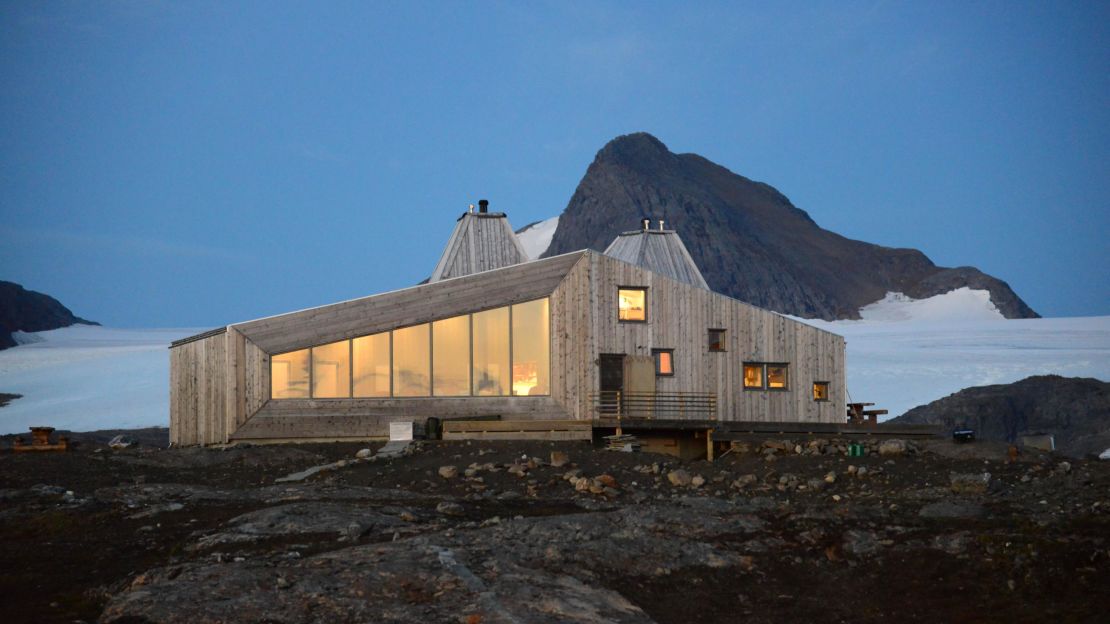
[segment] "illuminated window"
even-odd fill
[[[435,396],[465,396],[470,394],[470,315],[464,315],[434,322],[432,326],[432,336],[433,354],[432,358],[433,374],[432,389]]]
[[[813,401],[829,401],[829,382],[813,382]]]
[[[656,349],[652,351],[655,363],[655,371],[657,376],[674,376],[673,357],[673,349]]]
[[[429,323],[396,330],[393,333],[393,386],[394,396],[401,397],[430,396],[430,328]]]
[[[787,389],[787,365],[783,364],[768,364],[766,373],[768,389],[777,390],[783,390]]]
[[[350,398],[350,342],[345,340],[312,348],[312,398]]]
[[[509,396],[510,380],[509,355],[509,307],[503,307],[473,314],[472,318],[473,350],[473,396]]]
[[[764,368],[763,364],[745,363],[743,366],[743,387],[746,389],[763,389]]]
[[[271,360],[271,399],[286,399],[309,398],[309,349],[305,349],[273,356]]]
[[[353,355],[353,397],[389,397],[391,380],[390,367],[390,332],[384,332],[377,334],[356,338],[352,341]]]
[[[549,352],[550,339],[548,298],[525,303],[513,305],[511,312],[512,338],[512,394],[516,396],[550,395],[549,380],[550,359]]]
[[[638,322],[647,322],[647,300],[645,288],[618,288],[618,318],[621,321]]]
[[[721,329],[708,329],[708,350],[712,352],[721,352],[726,350],[725,345],[725,330]]]

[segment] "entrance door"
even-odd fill
[[[615,417],[619,415],[619,408],[620,404],[619,397],[624,388],[624,354],[600,354],[599,361],[599,390],[601,391],[599,399],[599,417]]]

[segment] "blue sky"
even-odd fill
[[[498,2],[487,3],[3,2],[0,13],[0,277],[55,296],[81,316],[124,327],[215,326],[411,285],[430,274],[458,214],[482,196],[519,226],[560,213],[597,150],[616,135],[647,130],[677,152],[696,152],[741,174],[774,185],[825,228],[872,243],[919,248],[940,266],[974,265],[1007,281],[1034,309],[1051,317],[1110,313],[1110,2],[718,3]]]

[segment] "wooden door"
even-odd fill
[[[599,416],[606,417],[616,417],[619,413],[619,397],[624,389],[624,354],[601,354],[598,361],[599,369],[599,389],[601,393],[599,399]]]

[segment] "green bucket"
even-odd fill
[[[864,453],[864,449],[863,445],[854,443],[850,444],[848,448],[850,457],[862,457]]]

